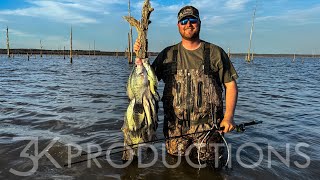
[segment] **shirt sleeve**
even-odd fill
[[[161,51],[158,55],[153,62],[151,66],[153,68],[159,82],[162,78],[163,80],[162,73],[162,65],[164,57],[163,58],[164,54],[164,51]]]
[[[158,79],[158,81],[163,80],[164,80],[164,76],[168,73],[168,67],[170,67],[170,60],[172,59],[172,55],[169,54],[172,54],[172,47],[174,46],[169,46],[160,52],[154,61],[151,66],[152,66]]]
[[[238,75],[233,65],[225,51],[221,48],[220,47],[215,50],[214,49],[213,59],[215,60],[215,64],[214,65],[216,69],[217,72],[218,70],[219,78],[221,83],[227,83],[232,81],[238,78]]]

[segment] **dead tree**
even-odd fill
[[[251,27],[250,36],[249,44],[248,53],[246,57],[247,62],[251,62],[253,59],[253,53],[251,57],[250,56],[251,47],[252,41],[252,37],[254,25],[254,21],[256,13],[257,5],[257,1],[256,4],[253,15],[252,19],[252,23]]]
[[[43,48],[41,40],[40,41],[40,56],[42,59],[42,50]]]
[[[148,26],[151,22],[149,19],[151,13],[154,9],[151,7],[150,0],[145,0],[142,10],[142,16],[141,21],[136,20],[136,19],[131,16],[126,16],[123,18],[131,24],[129,25],[136,27],[136,29],[138,33],[137,39],[140,41],[141,46],[140,50],[136,53],[136,56],[139,58],[147,58],[148,56],[147,51],[148,53],[148,45],[147,36]]]
[[[7,55],[9,59],[10,57],[10,49],[9,36],[8,25],[6,29],[7,43]]]
[[[128,63],[131,64],[133,63],[133,47],[132,32],[132,27],[130,24],[130,30],[128,34],[128,44],[129,42],[128,49]],[[130,18],[131,16],[131,11],[130,4],[130,0],[128,2],[128,14]]]
[[[70,36],[70,63],[72,64],[73,63],[72,54],[72,27],[71,25]]]

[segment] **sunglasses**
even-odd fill
[[[188,21],[192,24],[198,23],[198,19],[196,18],[186,18],[181,20],[178,22],[182,25],[186,25],[188,22]]]

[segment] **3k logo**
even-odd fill
[[[27,158],[31,160],[33,164],[33,167],[28,171],[24,172],[18,171],[12,168],[8,171],[18,176],[27,176],[31,175],[36,172],[39,166],[39,159],[45,155],[55,166],[57,168],[62,168],[58,163],[48,152],[48,150],[60,139],[56,137],[52,140],[49,145],[45,148],[39,153],[38,150],[38,137],[16,137],[18,138],[13,138],[13,140],[21,141],[22,140],[30,140],[30,141],[26,147],[24,148],[20,154],[20,158],[21,157]],[[34,145],[34,154],[32,155],[27,153],[27,151],[31,149],[32,145]]]

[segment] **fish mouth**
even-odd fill
[[[137,67],[136,65],[136,70],[135,71],[137,75],[143,75],[144,71],[143,70],[143,66],[142,65],[138,65]]]

